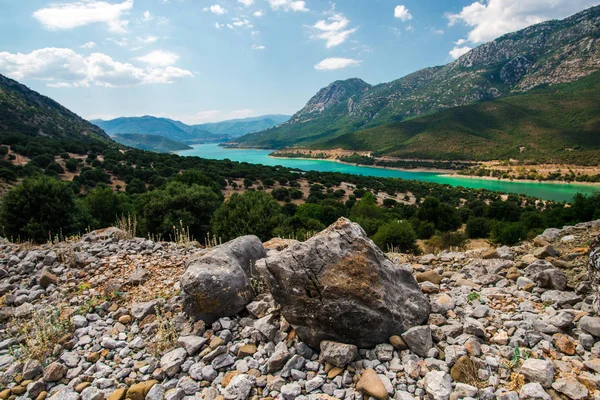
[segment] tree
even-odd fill
[[[386,251],[392,247],[402,252],[419,253],[419,249],[416,243],[417,236],[412,227],[411,224],[405,221],[393,221],[379,227],[376,234],[373,237],[373,241],[382,249]]]
[[[74,219],[76,208],[74,195],[70,188],[70,183],[65,182],[45,176],[37,176],[32,178],[27,178],[19,185],[9,190],[2,200],[0,208],[0,221],[7,236],[24,240],[28,239],[37,242],[43,242],[53,235],[60,234],[68,235],[75,232]]]
[[[129,214],[129,205],[127,202],[127,197],[124,193],[117,194],[109,187],[104,186],[102,187],[98,187],[89,192],[85,199],[91,215],[95,220],[95,225],[99,228],[107,227],[112,225],[118,216]]]
[[[143,194],[136,205],[138,215],[142,215],[141,227],[151,233],[159,235],[166,239],[173,237],[175,227],[189,229],[190,235],[198,240],[202,240],[210,231],[210,219],[217,208],[222,204],[223,198],[221,194],[217,194],[211,188],[194,184],[189,186],[181,182],[171,181],[163,189],[159,189]]]
[[[469,238],[475,239],[478,238],[488,238],[491,228],[489,223],[487,219],[482,217],[472,217],[467,221],[466,228],[466,232]]]
[[[260,191],[250,191],[243,194],[234,193],[229,200],[222,205],[214,214],[211,223],[212,228],[214,235],[228,241],[244,235],[255,235],[264,241],[271,239],[273,234],[273,230],[284,224],[285,218],[280,205],[267,193]]]

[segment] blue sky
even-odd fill
[[[600,0],[397,0],[342,0],[335,2],[319,0],[60,0],[0,0],[0,72],[54,99],[87,119],[150,114],[175,118],[191,124],[272,113],[295,113],[319,89],[335,80],[359,77],[372,84],[390,81],[425,67],[447,63],[474,47],[501,35],[545,20],[564,17],[598,4]]]

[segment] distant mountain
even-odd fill
[[[565,20],[544,22],[504,36],[474,49],[448,65],[423,69],[398,80],[373,86],[357,78],[335,82],[319,91],[310,101],[287,122],[274,128],[241,137],[235,140],[241,145],[280,148],[292,146],[304,147],[324,142],[342,135],[385,124],[404,121],[453,108],[526,92],[536,87],[576,81],[600,69],[600,6],[583,11]]]
[[[238,136],[272,127],[288,120],[290,116],[276,115],[269,115],[265,116],[196,125],[188,125],[182,122],[170,119],[150,116],[136,117],[123,117],[107,121],[101,120],[93,120],[92,122],[102,128],[111,136],[119,134],[143,134],[156,135],[187,144],[191,144],[212,141],[225,141]]]
[[[184,150],[193,149],[190,146],[167,138],[162,136],[146,134],[117,134],[112,138],[117,142],[127,146],[143,150],[156,151],[154,152],[166,153]]]
[[[242,119],[237,119],[213,123],[207,123],[193,126],[208,131],[214,134],[224,134],[233,137],[238,137],[249,133],[256,132],[271,128],[286,122],[290,119],[290,115],[281,115],[276,114],[272,115],[267,115]]]
[[[94,139],[107,142],[111,140],[103,130],[80,117],[53,100],[34,91],[12,79],[0,75],[0,131],[11,133],[12,132],[26,134],[32,136],[48,136],[63,139],[79,140],[84,139]]]
[[[109,121],[97,120],[91,121],[105,130],[109,135],[113,136],[119,134],[134,134],[155,135],[164,137],[171,140],[186,143],[195,143],[208,140],[215,140],[226,139],[226,137],[218,137],[207,131],[199,129],[193,129],[182,123],[165,118],[159,118],[151,116],[145,116],[141,117],[126,117],[114,119]]]

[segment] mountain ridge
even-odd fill
[[[547,21],[501,37],[477,47],[449,64],[425,68],[391,82],[371,85],[356,78],[344,81],[337,81],[322,89],[286,123],[274,128],[241,137],[237,141],[240,145],[277,148],[296,146],[306,146],[349,133],[389,123],[398,122],[451,108],[523,92],[542,85],[570,82],[580,79],[600,69],[600,6],[596,6],[562,20]],[[314,105],[318,104],[324,93],[329,93],[329,97],[334,99],[316,110]],[[354,86],[358,80],[365,85]]]

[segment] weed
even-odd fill
[[[30,319],[19,321],[19,332],[23,335],[24,339],[21,349],[26,359],[34,359],[44,363],[52,356],[57,345],[63,344],[71,338],[73,330],[68,313],[64,313],[59,309],[52,308],[50,309],[43,309],[34,313]]]
[[[174,324],[173,319],[169,314],[164,314],[163,310],[160,306],[155,307],[156,313],[157,330],[156,333],[148,345],[149,352],[157,356],[160,356],[177,346],[177,340],[179,336]]]
[[[116,236],[119,240],[128,240],[132,239],[136,237],[137,227],[137,216],[131,214],[127,214],[127,216],[123,215],[117,218],[115,226],[123,232]]]
[[[467,300],[470,302],[472,302],[480,299],[480,294],[477,292],[473,291],[467,296]]]

